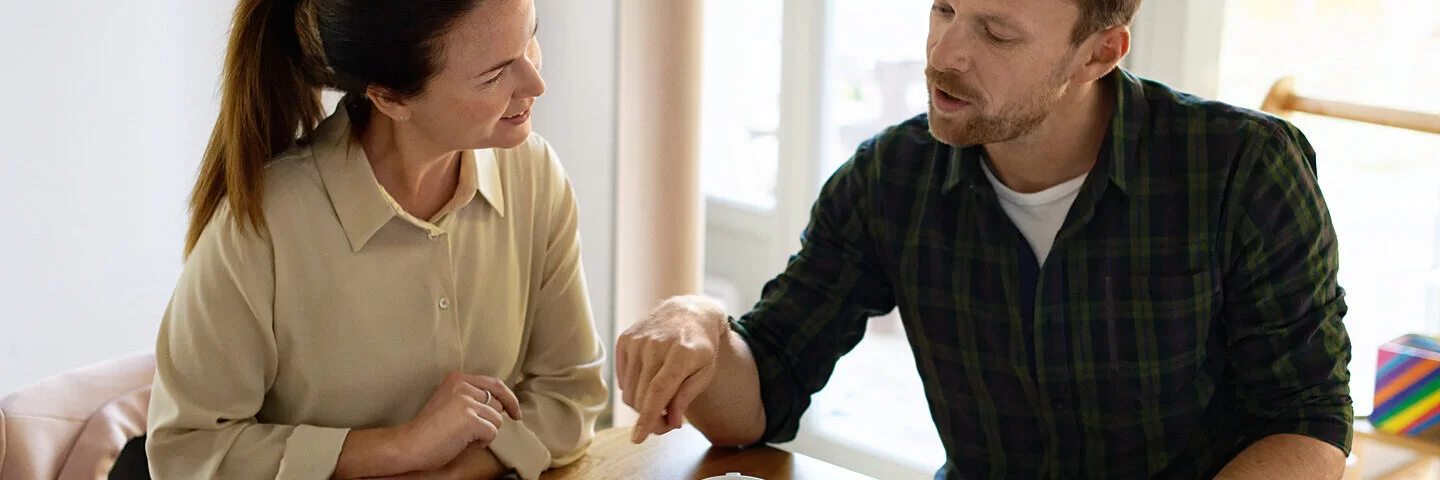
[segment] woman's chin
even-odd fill
[[[531,130],[529,123],[519,126],[505,126],[494,131],[489,137],[478,143],[475,149],[495,148],[502,149],[508,149],[517,147],[525,143],[530,136]]]

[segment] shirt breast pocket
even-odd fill
[[[1130,412],[1163,406],[1170,411],[1176,398],[1196,398],[1207,396],[1213,389],[1209,376],[1203,372],[1212,325],[1222,303],[1220,284],[1216,271],[1207,271],[1183,274],[1134,274],[1105,277],[1100,315],[1104,331],[1103,346],[1096,352],[1111,382],[1101,390],[1109,390],[1108,405],[1121,411]]]

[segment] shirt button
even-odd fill
[[[439,300],[439,308],[443,310],[448,309],[450,305],[450,300],[446,297],[442,296]]]
[[[428,238],[433,241],[433,240],[437,240],[440,235],[437,233],[432,232],[428,234]]]

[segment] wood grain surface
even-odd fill
[[[564,468],[550,471],[542,475],[542,480],[697,480],[733,472],[768,480],[858,480],[871,478],[801,454],[795,454],[768,446],[744,449],[713,447],[695,428],[688,426],[659,437],[652,437],[639,446],[630,442],[630,428],[615,428],[599,432],[587,456]]]

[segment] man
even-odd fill
[[[791,440],[812,394],[824,386],[837,360],[861,339],[866,319],[899,307],[948,460],[936,478],[1178,478],[1339,479],[1350,444],[1353,412],[1348,394],[1350,343],[1341,320],[1347,309],[1337,280],[1337,240],[1315,178],[1314,152],[1301,133],[1283,120],[1181,94],[1116,68],[1130,47],[1128,26],[1140,0],[937,0],[931,13],[927,76],[932,95],[929,113],[888,129],[864,144],[824,187],[799,251],[752,312],[733,322],[711,302],[691,297],[671,299],[622,336],[616,350],[623,400],[641,413],[634,441],[678,428],[685,417],[717,445],[743,445]]]

